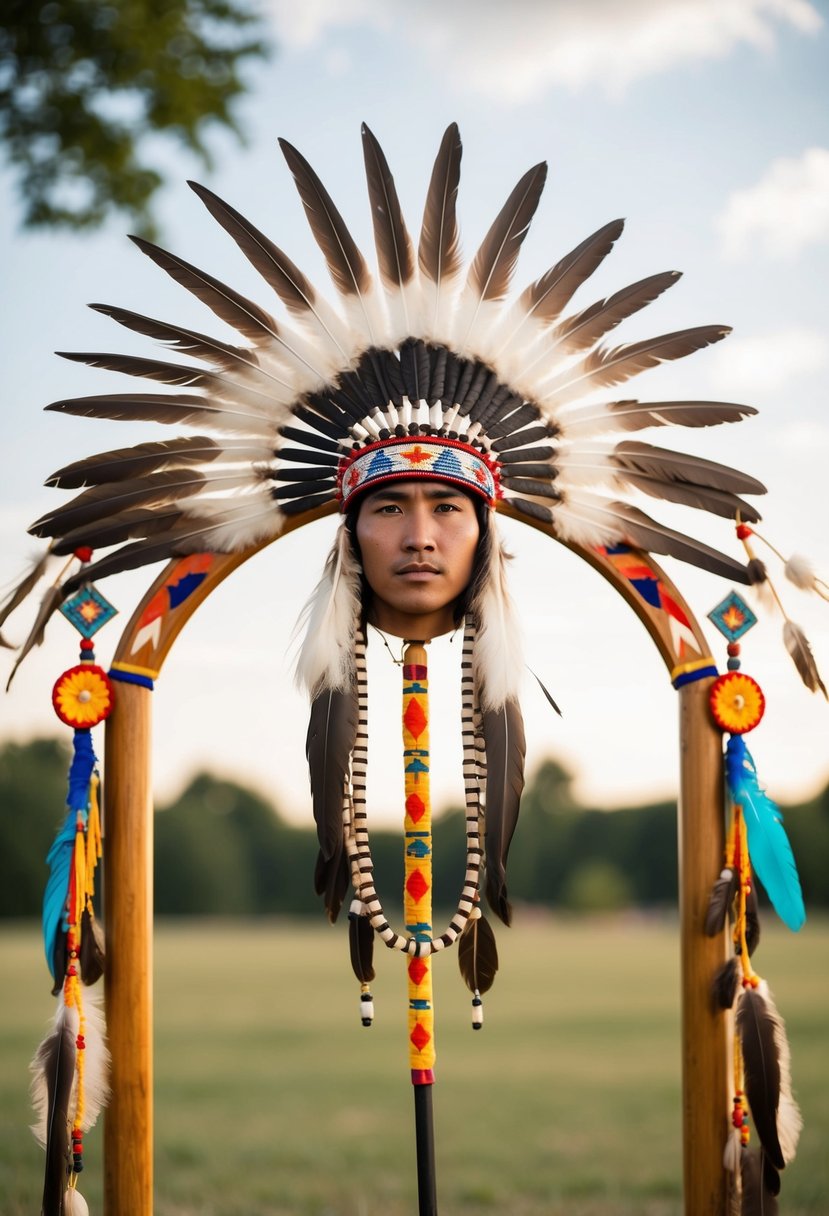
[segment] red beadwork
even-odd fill
[[[419,868],[413,871],[409,876],[406,882],[406,889],[411,897],[415,902],[419,902],[429,889],[429,885]]]
[[[84,563],[86,563],[90,561],[93,555],[94,549],[88,546],[80,546],[74,552],[74,556]]]
[[[419,985],[422,981],[428,970],[428,965],[425,959],[418,957],[414,957],[410,962],[408,966],[408,973],[411,980],[415,985]]]
[[[736,530],[736,534],[739,540],[745,540],[754,534],[752,530],[747,524],[738,524]]]
[[[414,697],[412,697],[403,715],[403,722],[408,732],[417,740],[424,731],[428,724],[428,720],[424,711],[419,701]]]
[[[426,1045],[430,1042],[431,1036],[421,1023],[417,1022],[409,1037],[417,1050],[422,1052]]]

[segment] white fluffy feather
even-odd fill
[[[783,1020],[778,1011],[772,994],[765,979],[758,983],[758,992],[765,1002],[773,1024],[775,1045],[777,1049],[780,1072],[780,1096],[777,1117],[777,1131],[784,1160],[788,1165],[794,1158],[803,1124],[802,1116],[792,1093],[790,1049]]]
[[[344,520],[340,524],[321,579],[301,613],[297,628],[305,628],[305,634],[297,660],[296,681],[313,696],[322,686],[337,691],[347,690],[353,675],[354,640],[360,606],[360,575]]]
[[[89,1216],[89,1209],[85,1199],[77,1190],[75,1187],[68,1187],[64,1195],[63,1204],[64,1216]]]
[[[81,1130],[85,1133],[94,1126],[109,1097],[110,1054],[106,1042],[106,1031],[101,997],[94,989],[80,987],[85,1022],[84,1035],[85,1042],[84,1073],[84,1108]],[[32,1072],[31,1097],[36,1119],[31,1129],[41,1146],[46,1147],[49,1106],[48,1089],[40,1061],[41,1052],[50,1039],[68,1029],[74,1039],[78,1037],[79,1011],[73,1006],[66,1006],[61,993],[52,1029],[43,1044],[39,1047],[30,1067]],[[77,1101],[77,1072],[71,1090],[69,1106],[70,1122],[74,1117]]]
[[[509,700],[517,699],[524,670],[524,660],[521,630],[514,603],[509,593],[506,572],[507,557],[493,519],[490,524],[489,540],[491,551],[489,565],[489,576],[472,605],[473,611],[480,623],[473,653],[473,673],[476,688],[480,690],[482,710],[498,710]]]

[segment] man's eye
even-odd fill
[[[445,513],[457,511],[459,508],[455,504],[447,502],[438,504],[437,511]]]

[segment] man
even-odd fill
[[[356,526],[351,533],[371,596],[365,607],[368,620],[380,630],[401,638],[427,640],[451,631],[457,624],[457,605],[470,586],[481,535],[476,508],[468,494],[451,483],[401,480],[378,488],[359,504]]]

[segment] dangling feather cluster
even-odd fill
[[[284,320],[175,254],[135,237],[138,249],[239,335],[235,343],[116,306],[92,305],[122,327],[160,342],[175,359],[93,352],[65,354],[65,358],[136,377],[147,388],[54,401],[47,409],[78,416],[158,423],[194,432],[99,454],[57,470],[48,484],[81,493],[36,521],[31,530],[61,556],[85,545],[104,552],[92,566],[63,583],[62,597],[84,580],[197,551],[237,551],[277,536],[286,517],[335,504],[339,461],[357,446],[395,436],[437,434],[474,445],[499,463],[504,502],[530,518],[551,522],[561,539],[590,545],[626,542],[745,582],[742,564],[655,520],[626,497],[631,491],[730,518],[759,518],[740,495],[763,493],[760,483],[728,467],[629,437],[669,425],[703,427],[742,419],[756,412],[751,407],[720,401],[642,401],[622,388],[634,375],[719,342],[729,331],[724,325],[703,325],[627,343],[610,342],[612,331],[675,284],[677,272],[658,273],[586,304],[571,303],[621,235],[622,220],[612,221],[585,239],[509,302],[508,298],[519,253],[545,186],[546,165],[533,166],[510,193],[465,270],[456,208],[461,162],[461,137],[453,123],[443,137],[431,177],[417,247],[409,232],[385,155],[367,126],[362,137],[379,275],[372,272],[326,188],[303,156],[285,140],[279,142],[336,291],[333,307],[286,254],[222,198],[191,182],[197,196],[277,296],[287,315]],[[15,591],[0,612],[0,623],[21,598]]]

